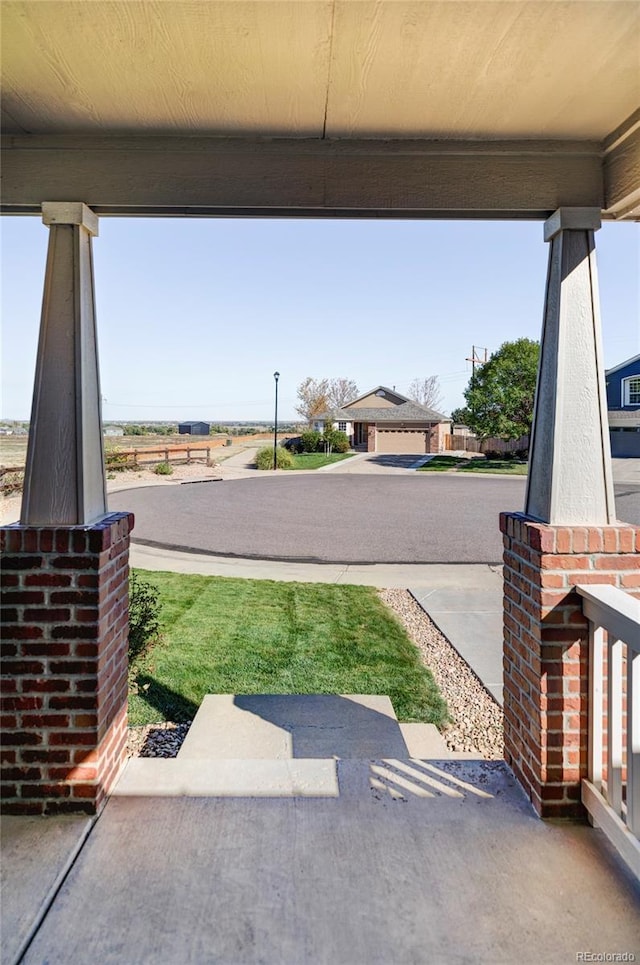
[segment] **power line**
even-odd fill
[[[464,360],[472,363],[473,369],[472,375],[475,376],[475,368],[476,364],[485,364],[488,360],[488,350],[485,346],[484,348],[474,346],[473,344],[472,349],[472,354],[471,358],[468,357]],[[484,358],[479,358],[476,354],[476,352],[484,352]]]

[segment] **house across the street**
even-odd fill
[[[185,422],[179,423],[178,428],[179,434],[204,435],[210,435],[210,424],[206,422],[196,421],[192,422]]]
[[[353,448],[371,452],[417,454],[444,452],[445,436],[449,433],[451,420],[443,414],[411,400],[392,389],[381,385],[354,400],[344,407],[320,414],[314,420],[314,428],[322,432],[326,423],[330,422],[334,428],[346,432]]]
[[[640,353],[605,372],[607,397],[607,403],[612,457],[640,457]]]

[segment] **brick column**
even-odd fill
[[[53,526],[29,527],[14,523],[0,530],[3,555],[2,606],[2,750],[1,787],[5,814],[98,813],[123,763],[126,742],[129,538],[134,516],[115,512],[88,526]]]
[[[621,523],[607,526],[553,526],[535,521],[523,514],[502,513],[499,521],[504,537],[504,699],[505,756],[540,816],[566,818],[585,817],[580,800],[580,782],[587,772],[588,726],[588,625],[582,613],[581,601],[573,587],[577,584],[612,584],[640,597],[640,528]]]
[[[373,424],[368,425],[367,440],[367,452],[376,452],[377,436],[377,427]]]

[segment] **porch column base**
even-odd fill
[[[580,600],[574,588],[576,584],[611,584],[640,597],[640,528],[622,523],[599,526],[553,526],[519,513],[501,513],[500,525],[504,538],[504,732],[505,758],[541,817],[583,819],[586,815],[580,799],[580,781],[587,775],[589,635]]]
[[[133,527],[133,515],[115,512],[88,526],[33,527],[14,524],[0,528],[3,557],[2,618],[2,717],[3,741],[0,774],[3,812],[11,814],[99,813],[125,759],[127,711],[129,534]]]

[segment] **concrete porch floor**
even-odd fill
[[[176,760],[131,760],[107,806],[88,834],[87,818],[5,818],[3,824],[3,964],[38,965],[188,965],[252,963],[263,965],[418,965],[575,962],[577,953],[628,952],[640,957],[640,887],[598,830],[540,822],[504,762],[444,760],[411,757],[413,734],[397,722],[387,697],[233,697],[221,695],[206,698],[198,725]],[[360,750],[377,746],[383,754],[368,760]],[[231,741],[225,722],[235,722]]]
[[[589,828],[540,823],[502,762],[399,762],[337,761],[340,793],[338,797],[273,799],[113,797],[96,824],[23,958],[24,965],[178,965],[216,963],[370,965],[452,963],[570,963],[579,951],[640,953],[640,892],[599,832]],[[60,819],[42,820],[47,837]],[[426,785],[435,796],[422,796]]]

